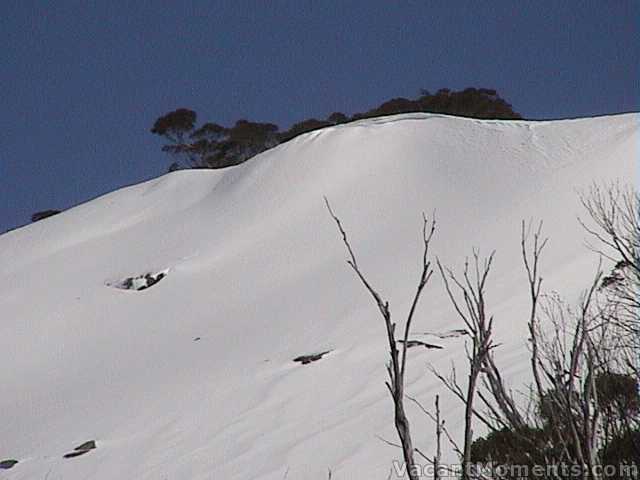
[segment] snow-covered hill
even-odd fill
[[[638,181],[639,114],[550,122],[482,121],[427,114],[409,114],[355,122],[303,135],[240,166],[222,171],[181,171],[123,189],[0,237],[0,460],[15,458],[20,463],[0,473],[0,478],[66,480],[322,479],[331,468],[335,479],[385,479],[399,451],[376,437],[396,441],[389,398],[384,386],[386,354],[384,326],[372,302],[345,263],[346,253],[322,199],[326,195],[347,229],[361,266],[398,316],[405,314],[419,274],[421,212],[436,213],[438,225],[432,251],[446,264],[459,268],[472,247],[498,251],[488,293],[501,347],[495,353],[514,387],[527,380],[526,319],[527,295],[518,253],[521,219],[543,220],[550,243],[542,262],[546,289],[556,289],[574,299],[596,269],[598,259],[586,248],[577,217],[581,212],[576,191],[595,181]],[[445,395],[443,415],[454,433],[462,424],[459,405],[447,396],[425,368],[427,361],[446,370],[451,360],[464,361],[463,342],[454,338],[441,341],[442,351],[411,351],[409,393],[430,405],[436,393]],[[450,330],[461,326],[444,295],[441,281],[435,277],[424,295],[415,324],[415,332]],[[412,408],[409,412],[417,445],[424,451],[432,449],[433,429],[428,419]],[[296,356],[331,350],[321,360],[305,365],[292,361]],[[98,448],[75,458],[62,457],[90,439]],[[146,285],[165,275],[149,288],[138,291],[118,287]]]

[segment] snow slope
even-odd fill
[[[432,251],[445,263],[459,268],[472,247],[498,251],[488,294],[501,347],[495,352],[514,387],[526,381],[526,289],[518,252],[521,219],[543,220],[550,243],[542,262],[546,289],[556,289],[574,299],[596,269],[598,259],[584,245],[585,236],[577,222],[581,209],[575,192],[595,181],[638,181],[639,114],[547,122],[483,121],[427,114],[408,114],[356,122],[303,135],[235,168],[219,171],[181,171],[120,190],[0,237],[0,458],[20,460],[11,470],[0,470],[0,478],[66,480],[321,479],[331,467],[334,479],[385,479],[399,451],[376,437],[396,441],[389,398],[384,385],[386,349],[383,323],[369,297],[346,265],[344,247],[322,201],[325,194],[347,229],[361,266],[400,319],[406,311],[419,274],[421,212],[436,212],[438,225]],[[446,339],[442,351],[411,350],[409,393],[430,405],[436,393],[444,394],[443,415],[454,433],[461,427],[460,406],[446,395],[425,368],[427,361],[446,370],[452,360],[464,361],[462,340]],[[462,327],[445,298],[440,280],[435,277],[424,296],[415,323],[415,332],[448,330]],[[414,407],[409,409],[417,444],[424,451],[432,451],[433,427]],[[126,278],[165,271],[167,276],[147,290],[135,291],[112,288]],[[70,460],[62,456],[89,439],[98,442],[95,450]],[[303,366],[291,360],[297,356],[332,349],[322,360]]]

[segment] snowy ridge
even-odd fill
[[[408,114],[360,121],[306,134],[226,171],[181,171],[126,188],[0,237],[0,386],[0,460],[12,458],[20,463],[0,474],[0,479],[133,479],[137,480],[274,479],[321,479],[331,467],[334,479],[387,478],[392,459],[401,454],[375,437],[395,440],[390,403],[384,384],[386,353],[384,326],[368,296],[346,265],[343,245],[322,201],[325,194],[347,229],[361,265],[377,289],[388,298],[398,320],[404,315],[418,278],[421,212],[435,213],[439,223],[433,243],[434,256],[458,269],[473,247],[498,253],[488,294],[501,346],[495,354],[515,387],[526,381],[526,289],[519,258],[520,220],[543,220],[550,243],[542,262],[546,286],[574,299],[595,270],[598,259],[585,247],[577,216],[581,214],[577,193],[594,181],[638,181],[639,114],[547,122],[483,121],[428,114]],[[426,371],[427,361],[446,371],[451,361],[465,360],[461,338],[436,338],[443,350],[412,349],[408,391],[428,405],[441,392],[448,426],[454,433],[462,424],[461,409]],[[417,332],[448,332],[461,327],[445,297],[440,280],[434,277],[423,298],[413,329]],[[428,420],[413,407],[409,413],[418,447],[430,452],[433,429]],[[165,271],[163,279],[140,292],[110,287],[117,282]],[[76,458],[62,458],[80,444],[94,439],[98,447]],[[332,351],[306,366],[292,361],[298,356]]]

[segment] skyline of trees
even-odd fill
[[[417,99],[393,98],[370,110],[349,116],[341,112],[334,112],[324,119],[309,118],[293,124],[289,129],[281,131],[276,124],[249,121],[245,119],[238,120],[233,126],[227,127],[214,122],[205,122],[197,128],[197,115],[195,111],[187,108],[179,108],[157,118],[150,132],[161,137],[167,142],[160,148],[174,159],[168,171],[184,168],[223,168],[239,164],[266,150],[292,139],[302,134],[326,127],[363,119],[387,115],[415,112],[440,113],[466,117],[486,119],[522,119],[521,115],[513,110],[512,106],[498,95],[495,90],[482,88],[468,88],[460,91],[440,89],[434,95],[423,89]]]

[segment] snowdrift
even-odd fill
[[[526,279],[519,258],[520,221],[541,219],[550,242],[542,261],[545,291],[556,290],[574,300],[594,273],[599,259],[585,247],[578,192],[595,181],[638,182],[639,114],[547,122],[483,121],[427,114],[408,114],[354,122],[306,134],[233,168],[222,171],[180,171],[115,192],[0,237],[0,459],[19,460],[10,470],[0,470],[0,478],[70,480],[322,479],[331,468],[334,479],[384,479],[401,452],[377,438],[396,441],[390,400],[385,388],[386,338],[376,308],[345,262],[347,255],[322,199],[326,196],[345,225],[361,266],[375,287],[389,300],[397,320],[406,314],[419,272],[421,212],[438,218],[432,256],[457,269],[474,247],[486,254],[497,251],[488,293],[498,341],[497,359],[515,389],[527,381],[526,317],[527,307]],[[446,371],[453,360],[463,368],[464,346],[461,338],[437,339],[443,350],[412,349],[407,392],[429,406],[437,393],[443,394],[443,416],[454,433],[462,426],[461,408],[427,371],[427,362]],[[445,297],[441,281],[436,276],[424,294],[414,325],[415,337],[462,327]],[[415,440],[422,451],[432,451],[433,425],[416,408],[409,408]],[[293,362],[294,357],[326,353],[314,362]],[[91,440],[97,447],[63,458]]]

